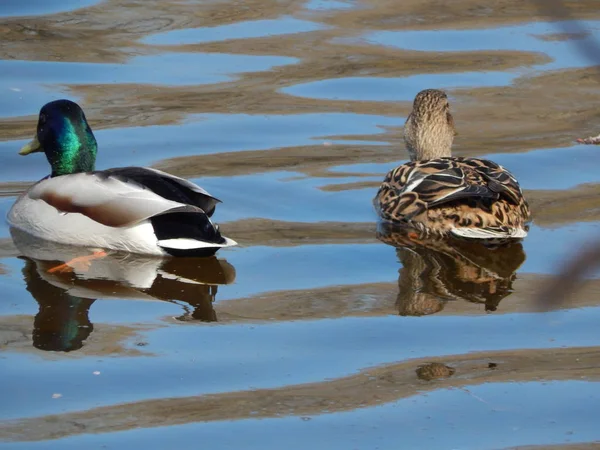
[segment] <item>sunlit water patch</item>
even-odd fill
[[[396,316],[368,318],[350,318],[254,325],[192,326],[173,325],[139,334],[148,356],[136,356],[45,359],[32,355],[4,353],[7,368],[3,373],[6,386],[26,384],[27,390],[10,390],[5,393],[5,401],[14,407],[0,412],[2,419],[22,417],[88,409],[89,405],[98,406],[167,397],[173,397],[277,387],[322,381],[352,375],[362,369],[413,358],[463,354],[471,352],[533,348],[548,349],[569,346],[594,346],[598,340],[587,331],[598,321],[600,313],[598,307],[550,313],[542,317],[537,314],[513,314],[473,317],[432,316],[425,321]],[[59,400],[51,398],[53,393],[63,394]],[[94,376],[93,371],[100,371],[102,376]],[[139,382],[143,373],[144,383]],[[90,315],[94,322],[94,311]]]
[[[0,238],[7,237],[9,236],[8,225],[6,220],[6,216],[10,208],[15,201],[17,197],[0,197],[0,216],[3,220],[0,220]]]
[[[298,19],[288,16],[284,16],[276,19],[270,19],[241,22],[220,26],[175,30],[150,36],[142,41],[147,44],[162,45],[180,45],[222,41],[232,39],[243,39],[300,33],[313,31],[323,29],[324,26],[316,23]]]
[[[3,0],[0,4],[0,17],[34,16],[59,13],[87,7],[100,3],[103,0],[29,0],[25,1],[17,0]]]
[[[465,72],[438,74],[424,74],[390,79],[369,77],[321,80],[293,86],[281,90],[288,94],[319,99],[388,101],[411,100],[417,92],[426,87],[452,89],[469,87],[504,86],[512,84],[517,77],[539,70],[551,70],[584,67],[589,67],[592,63],[585,53],[573,51],[573,39],[559,40],[545,39],[544,37],[553,33],[579,31],[581,26],[589,34],[576,37],[578,46],[594,45],[600,37],[600,21],[582,21],[577,23],[573,22],[547,23],[537,22],[524,25],[489,29],[467,30],[380,31],[368,34],[363,39],[373,44],[398,47],[406,50],[459,52],[489,50],[505,50],[543,53],[551,58],[552,62],[508,71],[490,72]]]
[[[586,223],[576,223],[554,228],[543,228],[533,225],[528,236],[523,242],[527,257],[519,271],[532,273],[553,274],[559,271],[564,265],[566,256],[586,246],[586,242],[594,242],[600,238],[600,222],[588,222]],[[596,270],[592,271],[586,275],[600,277],[600,267]]]
[[[424,74],[395,78],[365,77],[358,77],[322,80],[296,85],[282,89],[282,92],[296,96],[323,99],[363,101],[405,101],[412,100],[417,91],[429,86],[439,88],[457,88],[475,86],[500,86],[510,84],[517,75],[509,72],[467,72],[443,74]]]
[[[99,147],[97,162],[98,169],[131,165],[150,165],[163,158],[282,148],[289,146],[322,145],[326,142],[369,145],[382,145],[376,141],[332,139],[336,135],[373,135],[382,133],[385,126],[393,126],[402,122],[401,118],[367,115],[336,113],[322,114],[273,115],[227,114],[213,114],[191,115],[185,123],[167,126],[130,127],[94,131]],[[0,142],[0,154],[3,160],[2,181],[38,180],[49,173],[48,161],[41,155],[19,156],[18,151],[27,140]],[[28,114],[34,115],[38,113],[41,103],[28,110]],[[90,119],[92,129],[95,123]],[[208,169],[205,175],[211,176]]]
[[[2,111],[1,115],[5,117],[10,117],[30,115],[36,114],[43,104],[55,100],[68,96],[76,102],[79,98],[69,95],[66,88],[55,87],[51,89],[47,86],[33,82],[25,82],[16,75],[12,80],[6,80],[0,79],[0,90],[2,93],[0,104]]]
[[[504,50],[545,53],[554,61],[533,68],[537,69],[550,70],[583,67],[589,67],[592,63],[584,53],[573,51],[574,40],[578,46],[593,45],[600,37],[600,21],[566,21],[564,22],[534,22],[522,25],[504,27],[469,30],[433,30],[411,31],[383,31],[367,34],[364,39],[374,44],[392,46],[408,50],[427,51],[434,49],[439,52],[490,50]],[[582,30],[588,33],[582,36],[576,36],[562,40],[548,39],[552,34],[581,32]]]
[[[0,60],[0,90],[2,97],[0,104],[1,114],[7,116],[27,115],[38,110],[46,102],[69,95],[68,85],[89,84],[107,84],[118,83],[168,85],[180,86],[185,85],[213,84],[234,79],[236,74],[257,71],[265,71],[274,67],[298,62],[295,58],[275,56],[267,56],[189,53],[168,53],[166,54],[134,57],[124,64],[4,60]],[[181,70],[181,65],[185,66],[185,70]]]
[[[344,10],[356,8],[362,6],[358,1],[354,0],[346,0],[342,1],[334,0],[309,0],[304,4],[304,8],[314,11],[321,11]]]
[[[550,190],[567,190],[586,183],[600,183],[600,174],[596,166],[589,163],[597,158],[598,148],[594,146],[575,145],[570,147],[560,148],[548,148],[535,150],[523,153],[510,153],[484,154],[477,157],[491,160],[507,168],[518,180],[523,189]],[[397,166],[406,163],[409,159],[403,158],[396,161],[381,163],[361,163],[337,166],[330,169],[331,172],[349,174],[373,174],[369,179],[381,181],[387,172]],[[402,145],[398,151],[399,156],[407,155]]]
[[[492,450],[517,446],[592,443],[600,440],[600,435],[594,419],[600,412],[598,398],[598,383],[581,381],[559,381],[546,383],[533,382],[520,384],[508,383],[493,383],[469,387],[469,392],[456,389],[444,389],[379,406],[332,414],[325,413],[310,416],[197,423],[150,429],[142,429],[104,434],[99,437],[91,434],[65,438],[55,442],[40,442],[14,445],[10,448],[53,449],[57,445],[64,449],[77,449],[94,445],[99,438],[107,447],[124,444],[143,447],[149,450],[173,445],[183,448],[200,438],[210,443],[213,449],[227,449],[241,445],[239,436],[243,436],[243,448],[248,449],[264,449],[266,441],[275,448],[297,449],[320,448],[325,441],[328,449],[369,448],[446,448],[470,450]]]
[[[247,218],[260,217],[278,220],[302,222],[338,221],[343,222],[366,222],[373,221],[375,217],[372,201],[375,192],[371,189],[331,192],[324,191],[319,188],[329,180],[310,177],[299,177],[300,174],[292,172],[270,172],[262,174],[196,179],[197,182],[202,181],[202,185],[211,192],[221,192],[227,197],[227,202],[231,207],[219,213],[222,221],[232,221]],[[355,180],[351,178],[338,180],[342,182]]]

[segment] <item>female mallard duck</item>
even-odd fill
[[[385,178],[375,198],[375,204],[382,219],[414,228],[419,234],[427,236],[454,236],[473,239],[491,239],[499,241],[525,238],[530,218],[529,208],[518,183],[511,173],[496,163],[483,159],[451,157],[451,147],[456,133],[446,94],[440,90],[428,89],[418,93],[404,128],[404,137],[411,161],[390,171]]]
[[[223,237],[210,219],[219,200],[193,183],[154,169],[138,167],[126,167],[95,171],[97,147],[96,140],[80,106],[70,100],[57,100],[44,105],[39,114],[36,137],[21,149],[20,154],[25,155],[35,152],[44,152],[52,169],[51,175],[41,180],[18,198],[7,216],[10,225],[39,238],[63,244],[163,256],[210,256],[221,248],[236,245],[233,240]]]

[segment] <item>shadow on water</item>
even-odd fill
[[[218,290],[218,285],[229,284],[235,280],[235,269],[226,261],[215,258],[173,258],[163,259],[116,253],[112,253],[88,266],[73,265],[58,271],[52,269],[72,259],[89,254],[86,248],[68,247],[41,240],[15,229],[11,229],[11,235],[25,262],[22,271],[26,288],[39,305],[39,311],[34,318],[33,346],[41,350],[69,352],[80,349],[93,331],[93,325],[89,318],[89,311],[96,299],[136,299],[150,301],[157,300],[183,304],[184,313],[177,320],[188,321],[217,322],[217,317],[213,306]]]
[[[440,312],[448,301],[463,301],[484,305],[486,313],[496,311],[500,302],[512,293],[517,270],[523,263],[526,257],[522,244],[517,242],[494,247],[486,246],[480,243],[454,239],[412,238],[406,228],[396,227],[386,224],[380,224],[377,231],[377,239],[396,248],[397,255],[401,265],[398,282],[399,290],[396,305],[401,316],[420,316],[434,314]]]

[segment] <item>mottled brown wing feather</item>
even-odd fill
[[[383,218],[409,220],[427,209],[460,199],[473,198],[496,200],[502,198],[529,211],[524,201],[521,189],[515,178],[505,169],[497,164],[487,160],[458,158],[440,158],[434,160],[419,162],[409,162],[390,171],[386,177],[377,195],[380,211]]]
[[[461,162],[467,166],[472,168],[479,173],[486,179],[487,185],[492,191],[496,192],[507,200],[518,206],[523,200],[523,193],[515,177],[507,170],[501,166],[489,160],[477,159],[461,159]]]
[[[383,198],[379,194],[380,204],[386,198],[390,200],[395,196],[404,196],[411,192],[411,197],[424,203],[426,207],[437,205],[462,198],[472,197],[491,198],[498,198],[498,193],[488,188],[487,184],[484,179],[468,167],[463,167],[455,161],[450,159],[438,159],[425,162],[413,162],[405,164],[391,171],[384,181],[383,190],[387,189],[391,191]]]
[[[428,175],[415,189],[421,199],[431,206],[437,205],[462,198],[473,197],[498,199],[498,194],[489,188],[485,183],[483,184],[477,178],[472,176],[469,172],[458,166],[449,166],[446,170]]]

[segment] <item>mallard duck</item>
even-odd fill
[[[126,167],[95,171],[97,144],[93,133],[80,106],[70,100],[58,100],[46,104],[40,109],[36,137],[18,152],[23,156],[36,152],[44,152],[52,170],[51,174],[35,184],[18,198],[7,215],[10,225],[39,238],[63,244],[93,248],[95,257],[105,256],[104,249],[159,256],[210,256],[221,248],[236,245],[235,241],[222,236],[218,228],[210,219],[219,200],[194,183],[155,169],[140,167]]]
[[[530,211],[517,180],[509,171],[492,161],[473,158],[451,157],[451,148],[456,132],[447,96],[443,91],[428,88],[418,93],[404,127],[404,138],[411,161],[391,170],[385,178],[374,200],[377,209],[382,220],[410,227],[419,235],[445,236],[452,235],[463,238],[501,241],[506,240],[522,239],[527,235]]]

